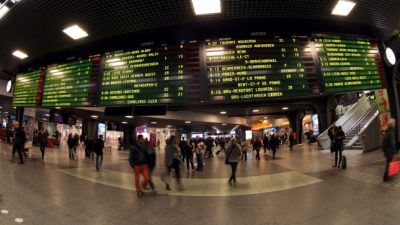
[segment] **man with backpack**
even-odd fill
[[[129,157],[129,161],[131,166],[134,170],[135,178],[135,186],[137,194],[138,197],[142,197],[144,194],[141,188],[140,183],[140,174],[142,174],[144,179],[142,183],[142,188],[145,190],[149,179],[149,177],[147,159],[147,151],[145,145],[145,141],[143,137],[143,135],[139,135],[138,134],[137,139],[131,147]]]

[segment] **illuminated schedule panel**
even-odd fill
[[[137,105],[160,104],[175,104],[196,102],[200,102],[200,80],[199,76],[200,72],[199,59],[199,45],[195,43],[182,42],[178,45],[174,46],[163,45],[157,46],[150,46],[135,50],[106,53],[101,86],[100,105],[106,106],[119,105]]]
[[[40,84],[39,84],[41,76],[43,72],[42,70],[37,70],[27,73],[19,74],[16,76],[16,80],[15,85],[13,96],[13,105],[16,106],[37,106],[39,102],[40,91],[39,88]]]
[[[310,86],[309,77],[308,73],[315,72],[314,64],[310,48],[308,46],[308,39],[303,37],[294,37],[290,38],[250,39],[235,40],[231,39],[206,40],[206,58],[208,81],[209,101],[234,101],[257,100],[264,100],[270,98],[299,96],[303,96],[312,94]]]
[[[323,82],[323,88],[325,93],[331,93],[357,91],[376,89],[382,88],[383,80],[383,73],[381,61],[376,43],[365,39],[355,38],[344,38],[336,36],[329,36],[319,35],[314,37],[315,45],[320,63]]]
[[[91,105],[88,98],[88,91],[90,86],[90,82],[92,67],[92,61],[89,57],[88,59],[79,60],[64,64],[54,65],[48,67],[45,81],[43,95],[42,106],[86,106]]]

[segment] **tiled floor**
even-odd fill
[[[9,210],[8,214],[0,214],[0,225],[17,224],[14,218],[22,218],[25,224],[51,225],[66,224],[105,224],[109,225],[134,224],[288,224],[399,224],[400,218],[400,178],[388,183],[382,183],[381,178],[384,160],[381,152],[377,151],[365,154],[353,151],[346,151],[349,167],[346,171],[332,168],[332,157],[329,152],[316,150],[316,146],[296,146],[295,151],[291,152],[284,146],[278,153],[279,159],[274,161],[262,154],[262,161],[255,161],[250,154],[248,162],[240,162],[238,170],[238,183],[232,186],[227,183],[230,172],[230,168],[224,164],[224,158],[222,154],[211,159],[205,159],[205,172],[188,172],[182,167],[184,191],[178,191],[174,186],[172,191],[165,191],[159,178],[165,171],[162,154],[158,155],[158,164],[154,176],[158,194],[147,194],[139,200],[134,191],[132,170],[129,166],[126,152],[113,151],[112,155],[106,155],[103,169],[97,172],[92,161],[83,159],[82,151],[79,151],[79,160],[69,161],[66,149],[47,149],[45,163],[41,161],[37,147],[31,150],[27,163],[23,165],[9,162],[10,154],[10,145],[0,144],[0,193],[4,194],[0,206],[0,210]]]

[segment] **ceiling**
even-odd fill
[[[14,49],[21,49],[27,52],[30,57],[22,63],[43,56],[47,54],[108,37],[149,29],[184,23],[194,23],[204,21],[216,21],[247,18],[301,18],[340,21],[370,25],[375,27],[386,28],[391,31],[400,27],[400,0],[358,0],[357,5],[351,14],[347,17],[332,16],[330,13],[337,0],[222,0],[222,14],[199,16],[194,15],[190,0],[115,0],[111,1],[89,0],[22,0],[12,8],[11,11],[0,20],[0,78],[7,79],[15,72],[19,61],[10,54]],[[78,41],[74,41],[61,32],[65,27],[77,23],[89,32],[89,37]]]

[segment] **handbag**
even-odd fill
[[[392,161],[389,164],[388,172],[388,176],[393,176],[398,174],[399,173],[400,161],[396,160],[398,159],[394,157]]]

